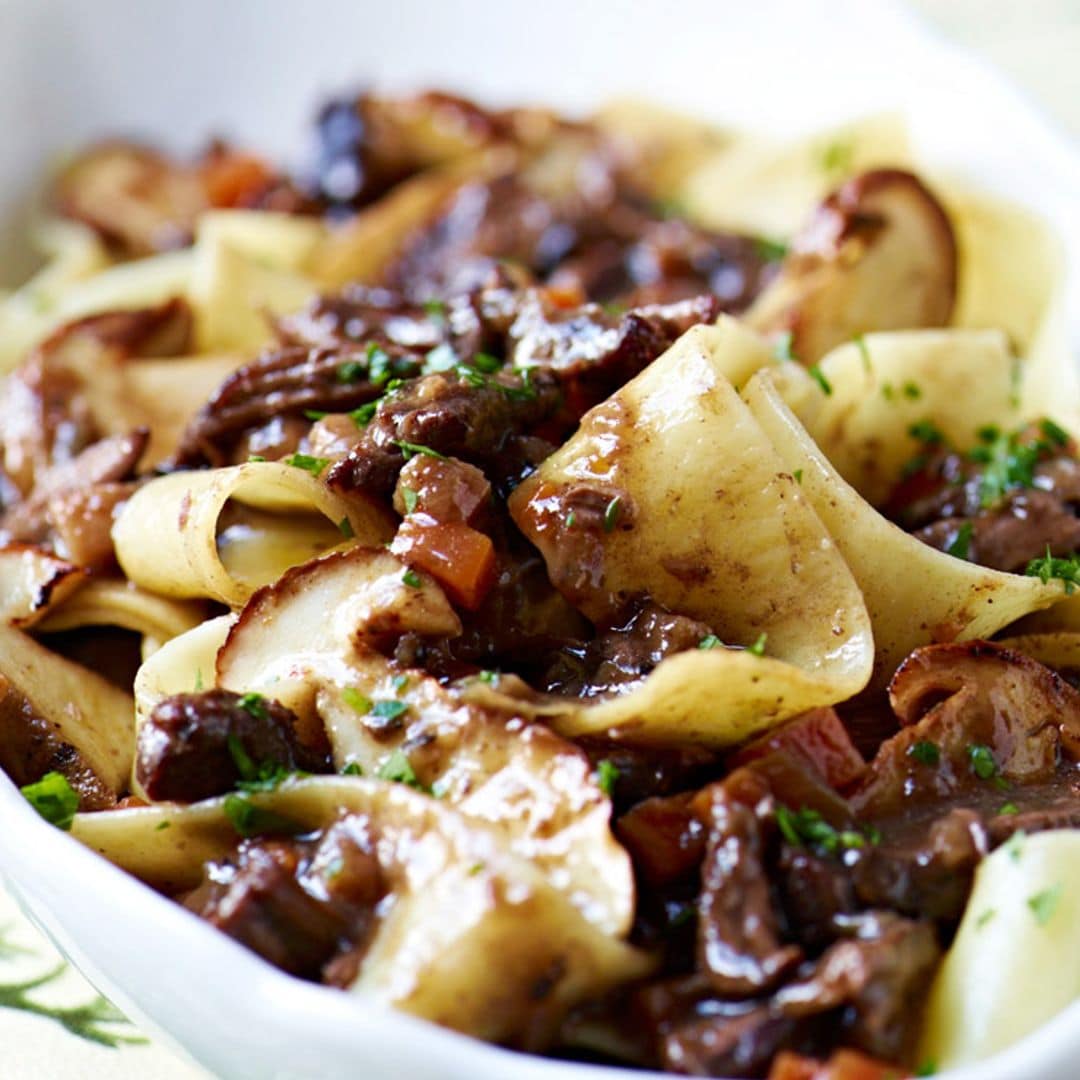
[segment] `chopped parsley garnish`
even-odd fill
[[[1043,453],[1053,449],[1052,443],[1040,438],[1021,439],[1023,432],[1003,433],[993,426],[979,430],[978,437],[981,444],[968,452],[967,456],[969,460],[983,467],[980,479],[980,505],[985,508],[995,505],[1010,490],[1033,487],[1034,481],[1034,469]]]
[[[416,509],[419,497],[417,492],[413,489],[406,487],[401,487],[400,490],[406,514],[412,514]]]
[[[1066,558],[1051,557],[1049,545],[1045,556],[1030,561],[1025,570],[1025,575],[1038,577],[1045,585],[1052,579],[1057,579],[1063,582],[1065,595],[1071,595],[1080,581],[1080,555],[1075,554]]]
[[[368,378],[374,385],[379,386],[387,382],[393,374],[392,357],[376,343],[372,342],[367,348]]]
[[[462,380],[472,387],[478,389],[487,387],[489,383],[488,377],[482,372],[466,364],[459,364],[455,367],[455,371]]]
[[[801,468],[794,470],[793,476],[797,484],[802,485],[803,470]]]
[[[369,712],[371,716],[389,721],[396,720],[409,710],[409,705],[405,702],[393,699],[384,699],[374,702]]]
[[[998,772],[998,766],[989,747],[981,744],[970,744],[967,748],[967,755],[973,772],[979,779],[988,780],[994,778]]]
[[[201,668],[197,669],[193,688],[195,692],[201,692],[204,688],[203,676]]]
[[[930,420],[924,419],[911,424],[908,429],[908,435],[927,445],[943,445],[946,439],[940,429]]]
[[[988,908],[981,913],[977,918],[975,924],[977,929],[980,929],[995,917],[996,913],[996,909],[992,908]]]
[[[266,462],[267,458],[263,455],[256,454],[252,454],[248,456],[247,462],[252,463],[259,463]]]
[[[472,365],[483,373],[491,374],[501,369],[503,365],[499,359],[487,353],[479,352],[473,356]]]
[[[355,360],[350,360],[339,365],[336,371],[336,378],[338,382],[345,384],[356,382],[362,379],[366,373],[365,365],[359,361]]]
[[[405,784],[418,790],[424,791],[424,786],[419,780],[406,754],[401,749],[395,749],[377,771],[376,776],[381,779]]]
[[[484,669],[480,671],[477,676],[478,679],[488,685],[493,685],[498,682],[500,675],[498,671]]]
[[[908,747],[906,754],[921,764],[929,766],[936,766],[940,761],[940,749],[936,743],[926,740],[919,740]]]
[[[155,832],[162,831],[171,827],[172,823],[170,820],[166,819],[159,822],[155,827]]]
[[[915,383],[911,381],[906,381],[902,389],[903,395],[910,400],[919,400],[922,396],[921,388]]]
[[[1000,815],[1011,816],[1019,813],[1019,807],[1015,802],[1007,801],[999,808],[998,812]]]
[[[872,362],[868,346],[863,335],[859,334],[853,338],[853,342],[856,346],[860,354],[865,372],[868,374],[872,373]]]
[[[852,166],[854,155],[854,144],[849,140],[838,140],[824,146],[819,152],[819,164],[822,170],[830,177],[841,175],[849,171]]]
[[[486,866],[484,862],[480,861],[475,863],[474,863],[469,867],[468,874],[470,876],[477,876],[485,870]]]
[[[409,683],[409,676],[403,673],[392,677],[391,684],[396,693],[401,693],[406,689]]]
[[[426,354],[422,370],[423,374],[439,373],[449,371],[458,364],[458,356],[449,345],[444,343],[433,348]]]
[[[311,410],[304,410],[303,416],[308,419],[315,421],[319,421],[328,415],[327,411],[310,409]]]
[[[754,246],[757,256],[766,262],[776,262],[782,260],[787,254],[789,249],[787,244],[779,240],[763,236],[759,236],[754,239]]]
[[[1027,904],[1040,927],[1046,926],[1053,916],[1058,906],[1063,888],[1060,882],[1027,898]]]
[[[773,359],[780,362],[795,362],[796,358],[792,352],[793,334],[791,331],[786,331],[777,336],[774,343],[773,350]]]
[[[575,511],[571,510],[568,514],[565,519],[565,526],[567,529],[572,528],[574,524],[576,519],[576,515]]]
[[[768,635],[763,631],[752,644],[746,647],[746,651],[756,656],[763,656]]]
[[[966,560],[968,558],[973,531],[973,523],[966,520],[959,528],[955,537],[946,549],[946,553],[955,557]]]
[[[370,422],[374,416],[378,408],[379,400],[375,400],[366,403],[353,410],[348,414],[350,418],[358,428],[366,427]]]
[[[699,642],[697,648],[703,650],[708,650],[726,647],[725,643],[715,634],[708,634]]]
[[[359,762],[353,761],[348,761],[341,770],[341,775],[352,776],[363,776],[363,769]]]
[[[339,531],[345,539],[351,539],[355,537],[355,532],[347,516],[338,521],[338,527]]]
[[[392,440],[393,445],[397,446],[401,450],[406,462],[414,456],[418,454],[428,456],[433,458],[445,460],[445,455],[429,447],[418,444],[411,443],[403,440]]]
[[[341,692],[342,699],[348,706],[361,715],[365,715],[371,710],[372,704],[371,700],[354,687],[345,687]]]
[[[410,568],[405,570],[402,575],[402,580],[405,585],[411,588],[417,589],[421,587],[422,581],[415,571]]]
[[[882,383],[881,391],[883,398],[887,401],[892,402],[895,397],[895,391],[893,385],[889,382]]]
[[[1026,837],[1026,832],[1021,829],[1017,829],[1004,846],[1013,861],[1019,861],[1022,854],[1023,844]]]
[[[253,692],[243,694],[238,702],[239,706],[247,712],[254,718],[260,720],[267,720],[269,716],[265,698],[260,694]]]
[[[831,396],[833,389],[831,384],[825,376],[819,365],[815,364],[807,369],[809,374],[819,386],[826,396]]]
[[[1023,362],[1019,356],[1015,356],[1011,358],[1010,371],[1010,395],[1009,402],[1011,408],[1016,409],[1020,408],[1021,398],[1021,391],[1023,379]]]
[[[79,796],[64,775],[55,771],[50,771],[35,782],[21,787],[21,793],[44,820],[65,831],[70,829],[79,805]]]
[[[240,776],[235,786],[238,790],[250,792],[273,790],[287,779],[294,776],[299,777],[308,774],[290,769],[281,763],[269,760],[256,764],[247,752],[240,738],[234,734],[229,734],[226,741],[228,750]]]
[[[937,1072],[937,1063],[932,1060],[922,1062],[916,1069],[914,1077],[921,1078],[934,1076]]]
[[[317,477],[330,465],[330,459],[299,453],[294,453],[283,459],[285,464],[301,469]]]
[[[246,795],[230,794],[224,800],[223,811],[237,833],[245,838],[267,833],[292,833],[297,831],[297,824],[271,810],[255,805]]]
[[[611,797],[617,780],[620,774],[618,767],[608,759],[603,759],[597,763],[596,773],[598,785],[605,795]]]
[[[824,820],[820,813],[809,808],[793,811],[779,803],[776,808],[777,825],[785,839],[794,846],[813,845],[833,855],[843,850],[863,847],[867,842],[876,843],[876,839],[868,831],[838,830]]]
[[[608,503],[605,509],[603,517],[603,528],[605,532],[613,532],[619,518],[621,507],[621,496],[614,496]]]
[[[446,313],[446,306],[445,302],[435,299],[431,299],[424,302],[422,306],[425,313],[431,317],[438,319],[444,318]]]

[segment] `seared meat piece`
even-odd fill
[[[926,992],[942,953],[930,923],[907,920],[886,912],[869,912],[839,919],[841,932],[850,936],[829,946],[809,971],[777,992],[771,1004],[773,1012],[786,1017],[800,1018],[841,1009],[836,1041],[862,1049],[875,1056],[892,1061],[909,1061],[917,1038]]]
[[[857,906],[849,870],[835,859],[818,852],[784,843],[776,864],[780,895],[788,924],[795,929],[800,940],[816,952],[835,938],[836,917],[854,912]]]
[[[610,628],[603,628],[591,641],[566,645],[553,657],[543,678],[545,690],[577,697],[593,697],[618,692],[643,679],[666,657],[697,647],[712,632],[709,626],[686,616],[674,614],[652,601],[641,601]],[[580,497],[568,499],[565,505],[572,506],[575,517],[573,531],[583,537],[599,535],[604,529],[604,513],[610,502],[609,492],[598,499],[586,498],[592,489],[577,489]]]
[[[395,510],[403,516],[415,513],[442,524],[460,522],[471,525],[491,511],[491,487],[481,469],[455,458],[435,458],[420,453],[405,463],[399,474],[393,498]]]
[[[695,814],[692,807],[693,793],[688,792],[671,796],[646,798],[620,817],[615,824],[616,835],[630,854],[637,874],[652,888],[662,887],[696,872],[704,858],[707,830]]]
[[[258,695],[239,695],[222,689],[170,696],[157,704],[138,732],[136,750],[136,777],[150,799],[193,802],[229,791],[238,781],[257,779],[246,772],[278,767],[286,771],[326,772],[330,768],[328,756],[301,743],[295,733],[296,717],[287,707]]]
[[[1030,561],[1045,555],[1066,556],[1080,548],[1080,465],[1073,442],[1055,424],[1046,421],[1007,435],[992,429],[982,432],[980,444],[964,455],[939,445],[913,463],[917,467],[897,485],[884,508],[885,513],[923,542],[988,567],[1011,572],[1022,572]]]
[[[349,814],[313,840],[265,840],[241,842],[234,860],[207,865],[205,881],[185,898],[184,905],[285,972],[346,986],[354,979],[376,921],[375,908],[386,889],[366,818]]]
[[[736,800],[722,783],[710,788],[707,846],[702,869],[702,887],[698,902],[698,969],[706,973],[715,992],[723,997],[747,997],[774,988],[802,958],[802,950],[796,946],[781,944],[779,918],[773,904],[765,857],[761,824],[752,808]],[[762,783],[762,796],[767,796],[767,787]]]
[[[363,351],[352,354],[320,349],[288,348],[271,352],[234,372],[220,387],[189,424],[173,461],[177,467],[188,468],[206,464],[218,466],[232,462],[237,445],[247,431],[262,428],[280,417],[301,417],[306,410],[345,412],[375,399],[381,387],[372,381],[369,358]],[[402,374],[415,374],[419,367],[410,356],[398,358]]]
[[[325,475],[329,485],[345,493],[356,491],[376,497],[391,495],[405,460],[422,451],[461,459],[481,466],[496,467],[529,451],[520,438],[556,410],[561,397],[552,374],[540,368],[528,377],[494,375],[478,384],[465,377],[440,372],[414,380],[382,400],[360,443]]]

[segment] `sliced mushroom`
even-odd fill
[[[924,184],[910,172],[882,168],[861,174],[843,185],[820,205],[810,222],[796,238],[776,280],[762,294],[746,316],[751,325],[762,332],[791,332],[791,351],[803,364],[813,364],[836,346],[868,331],[945,326],[953,309],[957,284],[957,250],[952,226],[940,203]]]
[[[461,632],[458,620],[438,586],[423,574],[407,575],[407,566],[385,551],[356,548],[298,567],[252,597],[218,655],[218,685],[229,690],[265,692],[296,712],[301,724],[326,725],[338,768],[354,762],[368,776],[393,771],[504,835],[512,851],[537,864],[592,922],[613,933],[626,932],[633,913],[633,888],[629,860],[609,832],[611,807],[585,754],[543,726],[528,724],[521,715],[488,709],[448,690],[422,671],[395,669],[373,645],[391,646],[405,632],[444,638]],[[300,731],[301,739],[314,737],[312,730]]]
[[[53,769],[65,774],[81,796],[85,808],[110,804],[125,790],[133,756],[133,698],[93,672],[50,651],[21,631],[0,625],[0,765],[17,781],[28,782]]]
[[[77,566],[32,544],[8,544],[0,549],[0,622],[23,627],[29,626],[47,614],[51,608],[72,594],[86,578],[85,572]]]
[[[306,831],[324,828],[348,814],[369,830],[390,897],[379,906],[381,917],[352,988],[358,994],[478,1037],[537,1050],[549,1043],[566,1008],[647,973],[652,965],[642,953],[605,934],[581,915],[539,870],[509,850],[487,826],[402,785],[348,777],[314,777],[285,783],[271,793],[250,796],[251,803]],[[136,875],[160,887],[177,890],[198,884],[204,862],[229,856],[237,838],[223,811],[222,799],[185,806],[158,806],[77,816],[72,832],[79,840]]]
[[[1080,751],[1080,692],[1030,657],[984,640],[926,646],[913,652],[898,669],[889,687],[890,701],[903,729],[880,748],[854,801],[859,812],[874,816],[896,810],[920,791],[932,796],[947,796],[966,786],[986,781],[1024,784],[1053,776],[1063,751],[1075,759]],[[918,744],[932,744],[932,762],[913,748]]]

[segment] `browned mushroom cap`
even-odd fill
[[[916,176],[901,170],[881,169],[859,175],[828,196],[793,243],[779,275],[746,316],[749,322],[762,332],[791,331],[793,355],[806,364],[813,364],[836,346],[860,334],[874,331],[943,326],[952,312],[957,286],[957,250],[952,226],[940,203]]]
[[[904,729],[882,745],[854,802],[858,811],[874,815],[891,811],[920,796],[947,796],[963,787],[985,783],[1028,783],[1052,777],[1063,749],[1073,757],[1080,746],[1080,693],[1049,669],[1024,654],[984,641],[931,645],[914,651],[897,670],[889,687],[891,704]]]
[[[131,143],[111,141],[96,145],[77,157],[57,178],[52,196],[56,207],[63,215],[88,224],[125,255],[144,255],[185,246],[190,243],[197,216],[209,206],[205,186],[196,171],[181,167],[157,151]]]

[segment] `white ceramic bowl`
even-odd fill
[[[501,2],[394,0],[390,3],[190,0],[170,5],[120,0],[0,0],[0,251],[0,284],[13,283],[28,267],[16,244],[18,212],[52,156],[104,133],[135,133],[190,148],[215,131],[236,136],[253,147],[296,156],[305,121],[324,94],[370,81],[389,86],[449,86],[499,102],[538,100],[574,109],[622,92],[655,99],[723,120],[789,133],[881,108],[902,108],[925,159],[1038,208],[1054,223],[1072,257],[1069,301],[1074,340],[1080,343],[1080,156],[1012,91],[978,63],[935,39],[895,6],[866,0],[645,3],[550,0],[525,6]],[[40,821],[9,782],[0,776],[0,869],[16,897],[92,981],[135,1018],[180,1045],[215,1074],[229,1078],[459,1078],[469,1080],[643,1076],[635,1073],[513,1055],[409,1018],[370,1008],[353,996],[293,980]],[[1080,1060],[1079,1002],[1023,1042],[980,1066],[947,1074],[949,1080],[1073,1080]]]

